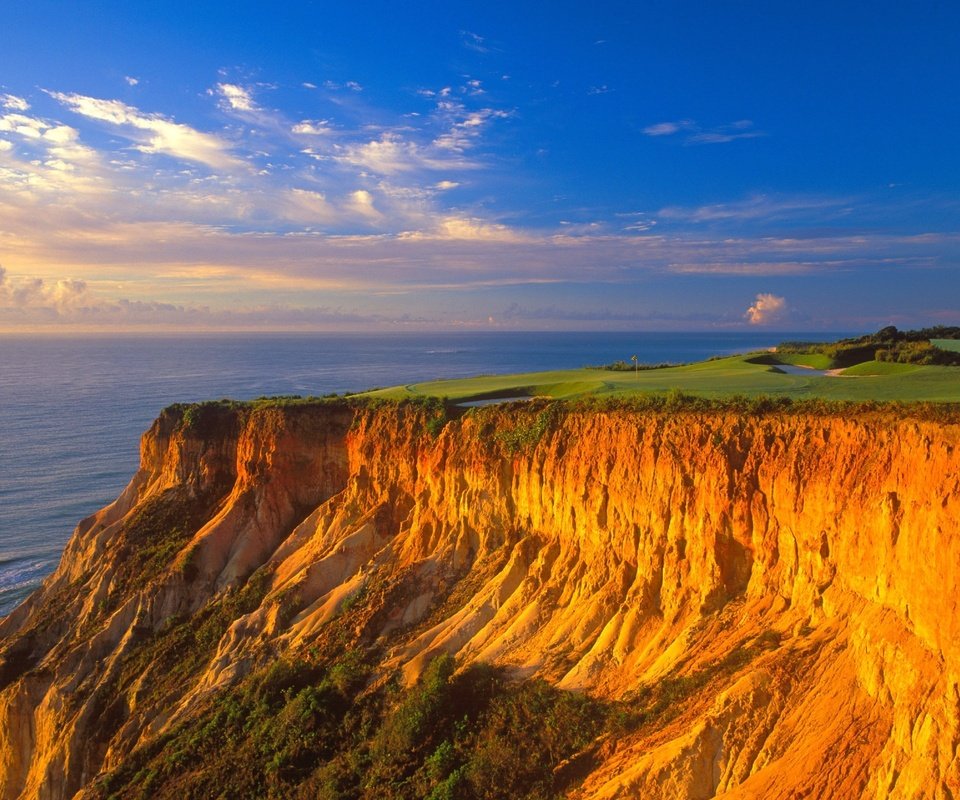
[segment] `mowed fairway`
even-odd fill
[[[583,369],[489,376],[411,384],[369,392],[366,396],[396,399],[435,396],[461,402],[484,399],[539,396],[561,399],[588,396],[619,396],[640,393],[665,393],[675,389],[689,394],[707,397],[726,397],[734,395],[846,400],[931,401],[960,401],[960,367],[921,366],[867,362],[836,376],[822,375],[811,370],[811,374],[785,374],[772,365],[751,362],[760,353],[712,360],[689,365],[631,372]]]

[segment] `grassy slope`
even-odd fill
[[[960,340],[954,339],[931,339],[931,344],[935,347],[939,349],[954,352],[960,352]]]
[[[868,362],[847,370],[842,377],[793,375],[776,372],[770,365],[751,363],[748,356],[737,356],[677,367],[643,371],[637,373],[582,369],[479,377],[412,384],[371,392],[370,396],[400,399],[427,396],[445,396],[452,400],[529,395],[569,398],[590,395],[609,396],[668,391],[678,389],[686,393],[709,397],[771,395],[798,399],[815,397],[840,400],[960,401],[960,367],[917,366]]]

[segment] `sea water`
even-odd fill
[[[637,355],[640,363],[685,362],[758,349],[810,335],[751,331],[734,333],[511,333],[375,334],[128,336],[96,337],[0,336],[0,616],[8,613],[54,569],[74,525],[115,498],[137,469],[139,437],[163,407],[172,403],[224,398],[245,399],[281,394],[316,395],[479,374],[523,372],[603,364]]]

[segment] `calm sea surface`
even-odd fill
[[[804,334],[750,332],[713,334],[638,333],[518,334],[514,333],[370,335],[235,335],[53,338],[20,336],[0,336],[0,615],[6,614],[52,571],[76,522],[115,499],[137,468],[139,437],[163,407],[172,403],[224,398],[247,399],[276,394],[315,395],[475,374],[573,368],[638,356],[642,363],[687,362],[769,346],[784,340],[819,338]]]

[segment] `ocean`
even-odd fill
[[[0,336],[0,616],[7,614],[55,568],[67,539],[78,521],[115,499],[137,468],[139,438],[162,408],[172,403],[224,398],[247,399],[276,394],[319,395],[442,378],[579,367],[607,363],[636,354],[642,363],[687,362],[766,347],[793,338],[832,340],[837,336],[752,331],[731,333],[494,333],[380,334],[111,336],[107,337]]]

